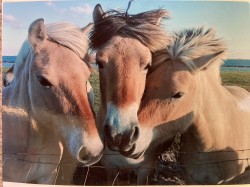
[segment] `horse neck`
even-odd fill
[[[227,136],[233,133],[229,132],[232,130],[231,124],[233,123],[230,117],[235,115],[235,109],[237,106],[237,101],[229,91],[223,86],[221,84],[218,78],[220,78],[219,75],[216,76],[210,72],[203,71],[197,74],[198,86],[199,86],[197,91],[198,93],[197,107],[194,112],[194,121],[191,126],[185,134],[184,137],[187,136],[190,141],[183,141],[185,145],[191,143],[190,149],[198,149],[195,151],[202,151],[224,149],[223,145],[229,145],[224,141],[230,141]]]
[[[15,75],[13,76],[15,77],[12,84],[11,85],[10,90],[11,88],[11,94],[10,96],[6,96],[8,97],[7,102],[9,102],[5,104],[15,107],[24,108],[25,106],[25,110],[29,110],[29,108],[26,108],[31,104],[30,100],[29,87],[30,71],[30,67],[33,60],[34,56],[30,50],[26,58],[24,58],[25,61],[17,65],[17,69],[14,70]]]
[[[3,107],[5,111],[6,126],[3,122],[3,127],[6,131],[6,132],[10,131],[10,128],[13,128],[13,124],[15,124],[14,128],[17,129],[12,134],[15,140],[15,135],[20,144],[20,146],[15,148],[20,150],[33,151],[39,151],[44,148],[45,145],[51,141],[51,143],[56,141],[53,135],[48,128],[46,128],[38,122],[33,114],[32,105],[30,98],[30,89],[29,85],[30,73],[30,67],[34,57],[31,51],[26,58],[25,62],[19,66],[18,73],[10,86],[6,87],[3,91]],[[16,136],[14,133],[17,133],[23,132]]]

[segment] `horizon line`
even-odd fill
[[[228,2],[246,2],[250,3],[250,0],[165,0],[168,1],[212,1],[217,2],[215,1],[219,2],[221,1]],[[1,2],[48,2],[48,0],[20,0],[22,1],[18,0],[4,0]],[[77,1],[75,0],[49,0],[53,2],[54,1]]]

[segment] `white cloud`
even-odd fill
[[[14,15],[8,14],[4,14],[3,17],[3,22],[8,25],[12,27],[13,28],[17,29],[24,28],[24,27],[23,23],[13,16]]]
[[[49,1],[45,3],[47,4],[45,5],[49,6],[53,6],[53,5],[52,1]]]
[[[71,11],[77,14],[88,14],[86,15],[92,14],[93,10],[93,7],[87,4],[80,6],[70,7],[70,11]]]
[[[16,20],[13,15],[9,14],[5,15],[3,15],[3,21],[10,22],[16,22]]]

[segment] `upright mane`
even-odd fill
[[[57,22],[55,23],[45,24],[47,35],[47,39],[53,41],[51,42],[56,42],[70,49],[76,53],[79,57],[79,58],[84,59],[84,58],[87,53],[89,45],[89,41],[87,37],[81,30],[81,29],[74,25],[69,23],[63,22]],[[19,52],[15,62],[14,74],[17,74],[22,64],[23,63],[24,63],[26,58],[31,50],[32,50],[28,40],[25,40]]]
[[[220,57],[224,58],[227,49],[225,44],[223,40],[220,38],[216,37],[216,33],[214,29],[204,29],[204,27],[202,27],[195,29],[196,28],[190,29],[185,29],[181,31],[173,33],[173,42],[169,45],[168,50],[168,52],[170,56],[170,58],[175,59],[181,59],[182,62],[187,65],[187,67],[191,70],[189,71],[193,71],[197,68],[196,67],[192,60],[193,59],[212,54],[219,52],[221,52]]]
[[[106,42],[112,37],[117,35],[125,37],[129,37],[134,38],[138,40],[147,47],[153,52],[162,48],[166,47],[170,42],[170,38],[166,31],[162,27],[159,22],[154,20],[160,20],[161,17],[168,18],[168,12],[162,8],[157,10],[149,11],[134,15],[130,15],[126,12],[121,11],[113,10],[106,12],[103,18],[95,23],[90,36],[91,46],[93,49],[97,49]]]

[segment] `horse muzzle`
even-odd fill
[[[119,130],[108,123],[106,123],[104,127],[104,132],[107,144],[110,149],[114,151],[117,151],[128,154],[134,152],[135,148],[135,144],[137,140],[139,137],[139,128],[137,125],[133,125],[133,127],[129,129],[127,129],[123,131]]]
[[[128,158],[137,159],[141,157],[145,153],[146,149],[140,152],[136,153],[135,152],[136,148],[136,144],[134,144],[132,148],[128,151],[124,152],[120,151],[120,155],[121,154],[126,157]]]
[[[99,153],[95,155],[96,154],[91,153],[86,147],[83,147],[79,150],[77,160],[82,164],[85,166],[89,166],[98,162],[101,158],[103,154],[103,151],[104,149]]]

